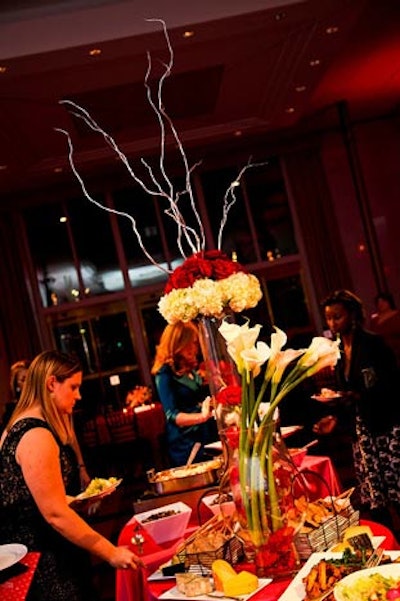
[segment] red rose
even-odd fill
[[[182,265],[178,266],[171,275],[165,287],[164,293],[167,294],[173,289],[186,288],[192,286],[196,280],[207,278],[215,280],[219,280],[224,279],[233,274],[241,271],[245,271],[244,267],[240,264],[231,260],[227,255],[217,250],[212,250],[194,254],[183,262]]]

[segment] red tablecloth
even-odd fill
[[[176,548],[180,541],[171,541],[162,545],[158,545],[144,532],[145,539],[142,557],[147,569],[131,570],[117,570],[116,585],[116,601],[156,601],[163,592],[171,588],[174,584],[170,581],[161,581],[147,582],[147,576],[153,573],[159,565],[168,560],[174,553]],[[252,601],[277,601],[290,583],[290,579],[284,579],[273,582],[252,597]],[[360,520],[361,524],[368,525],[375,536],[384,536],[385,540],[379,545],[386,549],[400,550],[400,546],[391,531],[382,525],[370,521]],[[138,548],[130,542],[137,522],[133,517],[124,527],[119,538],[119,544],[128,546],[136,552]],[[242,568],[251,569],[249,565]]]
[[[304,479],[310,500],[314,500],[325,497],[330,495],[335,496],[339,495],[342,491],[340,481],[332,462],[330,458],[326,456],[321,456],[307,455],[304,459],[300,467],[300,472],[304,473]]]
[[[4,583],[0,584],[0,597],[1,601],[25,601],[32,579],[40,557],[40,553],[34,552],[29,552],[24,558],[20,560],[20,564],[27,566],[28,570],[5,581]]]

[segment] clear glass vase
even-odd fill
[[[242,529],[239,533],[245,545],[247,559],[255,562],[255,569],[258,576],[274,578],[290,576],[299,570],[300,562],[295,543],[295,537],[304,522],[304,517],[302,497],[306,497],[305,488],[302,483],[302,478],[293,462],[274,421],[262,427],[258,432],[252,431],[241,432],[240,428],[230,427],[220,433],[227,451],[228,464],[226,472]],[[257,439],[263,441],[258,448]]]
[[[213,399],[218,431],[224,430],[233,424],[238,422],[238,410],[240,406],[241,396],[241,382],[234,362],[228,353],[226,342],[219,332],[218,329],[222,322],[222,318],[208,317],[203,316],[198,319],[200,345],[203,355],[208,385]],[[230,315],[223,318],[234,321],[234,316]]]

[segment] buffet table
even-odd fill
[[[159,566],[169,560],[174,554],[182,539],[175,540],[159,545],[143,530],[142,531],[145,539],[143,545],[141,556],[146,568],[137,570],[117,570],[116,579],[116,601],[156,601],[162,593],[170,589],[174,584],[174,580],[148,582],[147,578],[156,571]],[[283,579],[272,582],[253,596],[251,601],[277,601],[290,583],[291,579]],[[370,527],[374,536],[381,536],[385,538],[380,545],[383,549],[400,550],[400,546],[391,531],[382,525],[370,521],[360,520],[360,523]],[[131,542],[137,522],[133,516],[122,530],[117,544],[129,546],[134,552],[138,553],[138,547]],[[189,536],[197,526],[190,526],[186,532],[185,537]],[[240,568],[250,570],[253,566],[241,563]]]
[[[25,601],[35,571],[41,554],[37,552],[29,552],[15,565],[0,572],[0,597],[1,601]]]

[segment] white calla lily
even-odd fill
[[[261,370],[262,365],[267,361],[271,354],[271,350],[269,346],[265,343],[260,341],[254,347],[250,349],[246,349],[241,352],[241,357],[243,364],[244,368],[249,374],[251,373],[254,378],[258,376]]]

